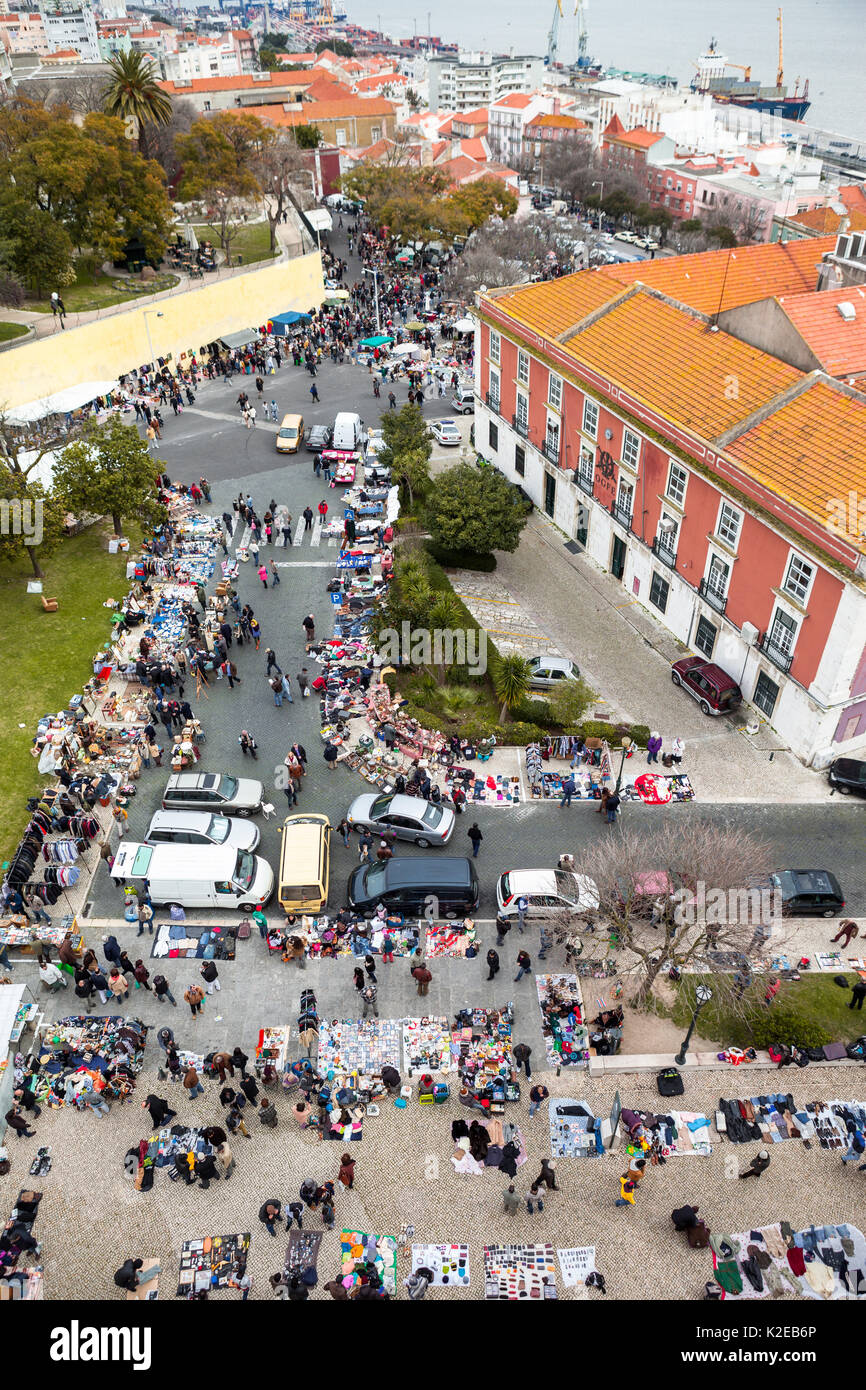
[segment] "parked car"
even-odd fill
[[[831,787],[844,795],[855,793],[866,796],[866,761],[849,758],[835,759],[828,769],[828,776]]]
[[[254,851],[260,840],[259,828],[245,820],[205,811],[158,810],[152,817],[144,840],[151,845],[164,842],[195,845],[225,845],[240,850]]]
[[[305,448],[307,452],[320,453],[330,447],[332,438],[332,430],[326,425],[314,425],[309,429],[306,439]]]
[[[529,662],[533,686],[548,689],[556,687],[563,681],[580,679],[579,667],[569,659],[550,655],[532,657]]]
[[[630,244],[634,244],[639,240],[636,234],[627,230],[618,230],[614,235],[614,239]]]
[[[445,446],[459,446],[462,442],[461,433],[455,421],[450,419],[433,420],[430,425],[430,433],[439,444]]]
[[[659,243],[654,239],[647,236],[637,238],[635,245],[639,248],[648,251],[654,251],[659,249]]]
[[[475,396],[473,388],[458,388],[451,397],[451,405],[453,410],[459,414],[463,414],[474,413],[475,407]]]
[[[153,903],[193,908],[233,909],[247,913],[270,898],[274,885],[273,870],[264,859],[247,851],[227,846],[166,844],[152,845],[121,841],[109,872],[113,882],[141,889],[146,883]]]
[[[672,680],[675,685],[684,688],[698,702],[703,714],[715,716],[733,711],[741,704],[742,694],[739,685],[720,667],[698,656],[690,656],[675,663],[672,668]]]
[[[174,774],[169,778],[162,800],[162,809],[219,811],[244,816],[255,814],[260,811],[264,800],[264,786],[257,780],[217,774],[187,772]]]
[[[366,447],[366,455],[369,460],[371,455],[378,455],[385,447],[384,431],[380,428],[373,428],[368,431]]]
[[[454,829],[455,813],[450,807],[428,802],[422,798],[405,795],[388,795],[362,794],[352,802],[346,817],[350,825],[359,831],[369,829],[375,834],[393,833],[398,839],[406,840],[423,848],[447,843]]]
[[[470,858],[445,856],[427,857],[395,856],[387,861],[361,864],[349,877],[347,898],[349,906],[371,916],[379,902],[410,917],[421,917],[432,902],[436,901],[439,918],[449,918],[475,911],[478,905],[479,886],[474,864]]]
[[[293,413],[284,415],[276,440],[276,451],[281,452],[294,453],[298,451],[304,436],[304,421],[301,415]]]
[[[783,914],[792,916],[813,915],[832,917],[845,908],[845,900],[839,881],[832,872],[822,869],[779,870],[770,875],[770,886],[781,895]]]
[[[517,916],[519,899],[525,898],[527,902],[527,918],[546,920],[573,914],[594,916],[599,906],[599,893],[595,881],[587,876],[564,870],[531,869],[527,870],[511,870],[501,874],[497,882],[497,910],[507,916]]]

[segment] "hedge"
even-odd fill
[[[764,1050],[772,1043],[792,1045],[800,1047],[821,1047],[834,1040],[825,1027],[801,1013],[794,1007],[777,1004],[748,1027],[752,1046]]]

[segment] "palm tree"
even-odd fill
[[[141,140],[143,129],[148,125],[163,126],[168,124],[172,116],[172,103],[170,97],[158,85],[156,67],[141,52],[131,51],[116,53],[108,62],[111,75],[103,101],[105,111],[109,114],[134,123],[136,139]]]
[[[499,720],[500,724],[504,723],[508,712],[522,703],[530,687],[531,673],[528,661],[515,652],[502,657],[496,664],[492,673],[494,688],[497,698],[502,702]]]
[[[438,675],[438,681],[440,685],[444,684],[447,676],[447,653],[443,636],[445,632],[455,632],[465,625],[465,615],[462,605],[453,593],[446,591],[439,594],[429,610],[429,625],[434,637],[433,653]],[[439,633],[438,644],[434,636]],[[436,662],[437,654],[441,660]]]

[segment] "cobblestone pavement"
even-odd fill
[[[712,1156],[675,1158],[648,1173],[633,1210],[614,1207],[624,1154],[556,1161],[560,1191],[549,1194],[543,1214],[505,1215],[501,1202],[507,1179],[493,1168],[476,1177],[455,1175],[451,1163],[450,1121],[466,1113],[453,1101],[431,1110],[412,1100],[403,1112],[386,1103],[378,1117],[368,1118],[362,1142],[351,1145],[357,1163],[355,1189],[338,1191],[336,1231],[324,1234],[318,1264],[320,1284],[313,1297],[328,1298],[320,1285],[339,1271],[339,1232],[343,1226],[396,1235],[402,1221],[414,1221],[417,1242],[469,1242],[472,1284],[466,1297],[483,1298],[482,1257],[485,1242],[548,1241],[560,1247],[595,1244],[597,1264],[614,1299],[700,1298],[712,1268],[708,1252],[692,1251],[670,1225],[670,1211],[686,1202],[697,1205],[713,1231],[740,1231],[786,1218],[795,1226],[846,1221],[864,1227],[863,1175],[817,1147],[807,1152],[798,1140],[774,1146],[769,1171],[742,1189],[731,1173],[744,1168],[760,1146],[715,1142]],[[0,1181],[2,1210],[10,1210],[38,1145],[51,1145],[54,1168],[36,1184],[44,1194],[37,1231],[44,1248],[45,1298],[106,1299],[122,1297],[112,1284],[113,1272],[128,1255],[159,1259],[161,1300],[174,1298],[181,1243],[189,1238],[252,1231],[250,1263],[254,1299],[270,1298],[267,1277],[281,1267],[286,1241],[282,1231],[272,1240],[256,1218],[264,1199],[293,1200],[304,1177],[335,1178],[342,1148],[299,1132],[289,1116],[289,1101],[278,1095],[279,1127],[273,1132],[254,1122],[249,1140],[239,1136],[233,1146],[237,1167],[229,1182],[217,1181],[207,1191],[174,1183],[158,1168],[150,1193],[137,1193],[122,1169],[125,1151],[149,1133],[149,1118],[134,1101],[101,1119],[71,1111],[43,1112],[33,1139],[11,1141],[12,1172]],[[584,1097],[596,1113],[608,1113],[617,1089],[625,1106],[658,1108],[654,1078],[628,1074],[598,1082],[579,1076],[533,1073],[557,1096]],[[776,1073],[751,1070],[688,1077],[684,1106],[711,1114],[720,1097],[767,1093],[779,1085]],[[152,1087],[178,1108],[180,1122],[201,1125],[221,1120],[216,1085],[211,1082],[193,1103],[177,1097],[182,1089],[158,1082],[153,1067],[154,1042],[136,1094],[142,1099]],[[861,1071],[783,1074],[797,1101],[862,1096]],[[546,1110],[528,1120],[525,1099],[506,1109],[526,1137],[529,1159],[518,1171],[515,1188],[524,1197],[549,1151]],[[566,1290],[559,1279],[561,1298],[598,1297],[583,1290]],[[453,1298],[448,1290],[431,1290],[428,1298]],[[236,1301],[238,1294],[223,1290],[216,1299]]]

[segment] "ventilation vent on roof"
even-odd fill
[[[866,255],[866,233],[860,233],[851,236],[851,242],[850,257],[853,259],[859,259]]]
[[[253,72],[251,75],[254,82],[258,82],[269,83],[271,79],[271,75],[269,71],[267,72]]]
[[[856,310],[852,303],[847,301],[838,303],[836,307],[843,320],[847,322],[853,322],[856,318]]]
[[[837,238],[836,255],[844,259],[848,258],[850,250],[852,237],[848,236],[840,236]]]

